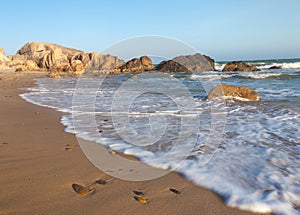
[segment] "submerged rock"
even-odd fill
[[[270,66],[272,67],[268,68],[269,70],[282,69],[280,66]]]
[[[210,92],[207,97],[207,99],[218,98],[220,97],[226,99],[230,99],[246,101],[258,101],[261,99],[260,98],[259,94],[255,91],[247,87],[243,86],[240,87],[236,86],[232,86],[224,84],[220,84],[220,85],[215,86]]]
[[[255,71],[259,71],[261,70],[257,68],[257,67],[249,65],[242,61],[233,61],[235,62],[227,63],[225,66],[222,71],[224,72],[231,71],[239,71],[248,72]]]

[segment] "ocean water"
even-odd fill
[[[67,132],[76,133],[79,137],[97,142],[109,148],[139,157],[142,161],[159,168],[172,169],[181,173],[188,179],[199,185],[210,189],[222,196],[225,204],[242,209],[258,212],[272,212],[278,214],[300,214],[300,59],[292,60],[274,60],[250,62],[263,70],[258,72],[230,72],[224,73],[218,72],[211,72],[187,74],[171,74],[172,79],[163,75],[145,76],[134,78],[130,74],[114,76],[108,76],[97,89],[86,86],[85,91],[81,98],[83,106],[86,100],[95,95],[95,119],[97,129],[101,135],[95,135],[90,122],[79,116],[92,114],[88,112],[72,113],[74,109],[73,97],[78,79],[73,78],[59,79],[52,79],[44,78],[36,80],[37,87],[29,88],[27,93],[20,96],[32,103],[65,112],[61,121],[66,127]],[[260,93],[261,102],[246,102],[215,100],[208,101],[204,98],[212,87],[219,83],[248,86]],[[123,101],[131,100],[126,113],[131,127],[118,126],[115,120],[122,116],[118,100]],[[278,70],[265,70],[274,65],[282,67]],[[87,83],[98,82],[97,78],[87,78]],[[151,144],[139,145],[133,143],[152,141]],[[186,94],[189,100],[181,92],[187,89],[190,94]],[[225,63],[218,63],[217,68],[221,69]],[[79,121],[80,127],[74,128],[74,123]],[[193,144],[192,149],[184,146]],[[121,135],[128,130],[127,136]],[[174,78],[177,82],[169,82]],[[153,128],[154,124],[158,129]],[[112,117],[112,112],[116,117]]]

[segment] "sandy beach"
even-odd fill
[[[142,182],[133,182],[116,179],[102,172],[91,164],[82,152],[74,135],[64,132],[64,128],[60,123],[61,113],[48,108],[36,106],[25,101],[19,95],[23,91],[19,89],[33,86],[34,78],[47,76],[45,72],[33,72],[19,73],[1,70],[0,75],[0,103],[1,126],[0,133],[0,182],[2,190],[0,196],[0,214],[253,214],[225,206],[220,197],[211,191],[192,184],[178,174],[173,172],[158,179]],[[72,184],[76,183],[87,186],[99,179],[110,180],[106,185],[94,185],[94,192],[85,196],[77,194],[72,188]],[[149,202],[145,204],[140,203],[134,199],[134,190],[142,191]],[[174,188],[182,192],[179,195],[169,191],[170,188]],[[67,143],[70,150],[66,150]]]

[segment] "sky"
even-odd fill
[[[148,35],[154,35],[173,38],[188,44],[201,53],[209,55],[218,61],[227,60],[242,60],[292,58],[300,58],[300,0],[294,0],[197,0],[153,0],[149,1],[119,0],[84,0],[80,1],[56,0],[41,1],[27,0],[1,1],[0,12],[1,27],[0,40],[0,47],[4,48],[7,55],[13,54],[28,41],[49,42],[90,52],[101,52],[120,41],[139,36]]]

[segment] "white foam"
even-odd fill
[[[248,73],[240,73],[239,75],[246,78],[259,79],[263,79],[273,77],[277,77],[283,75],[283,73],[252,73],[246,72]]]
[[[269,68],[274,66],[284,69],[299,69],[300,67],[300,62],[295,62],[291,63],[275,63],[264,65],[258,66],[259,69],[269,69]]]
[[[231,74],[233,73],[223,73],[209,72],[211,73],[196,74],[192,74],[191,79],[195,80],[202,79],[207,79],[216,80],[229,78],[233,77],[237,75],[237,73]]]

